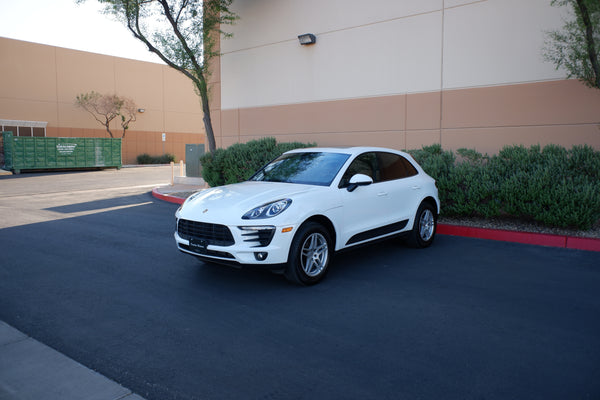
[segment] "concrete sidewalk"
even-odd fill
[[[130,390],[91,370],[45,345],[27,336],[4,322],[0,321],[0,400],[145,400]]]

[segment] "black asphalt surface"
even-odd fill
[[[600,253],[496,242],[438,235],[433,246],[422,251],[408,248],[393,240],[338,255],[325,282],[306,288],[290,285],[283,277],[267,272],[206,265],[177,251],[173,240],[174,212],[178,206],[155,199],[148,192],[113,195],[81,203],[76,196],[67,204],[46,207],[45,212],[72,217],[7,227],[0,230],[0,318],[12,326],[149,399],[600,399]]]

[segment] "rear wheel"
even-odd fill
[[[412,230],[409,235],[407,242],[410,246],[420,248],[428,247],[433,241],[435,237],[437,225],[437,213],[435,207],[431,204],[427,202],[423,202],[420,206],[416,214]]]
[[[323,279],[327,272],[332,252],[330,234],[322,225],[314,222],[308,222],[300,227],[292,242],[287,266],[285,270],[285,277],[292,282],[304,285],[309,285],[314,284]]]

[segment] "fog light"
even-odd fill
[[[263,261],[267,258],[268,254],[267,252],[255,252],[254,255],[256,260],[259,261]]]

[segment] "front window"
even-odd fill
[[[379,181],[378,173],[377,160],[376,153],[372,152],[362,154],[352,161],[352,162],[344,174],[340,182],[339,187],[344,188],[348,186],[350,180],[354,175],[358,174],[362,174],[368,176],[375,182]]]
[[[284,154],[267,165],[257,172],[249,181],[281,182],[327,186],[329,186],[344,164],[349,157],[349,154],[321,152],[300,152],[296,153]]]
[[[347,187],[351,178],[356,174],[363,174],[371,177],[374,183],[382,182],[400,179],[413,176],[418,174],[416,168],[405,158],[397,154],[385,152],[368,152],[360,155],[353,160],[341,179],[339,187],[343,188]]]

